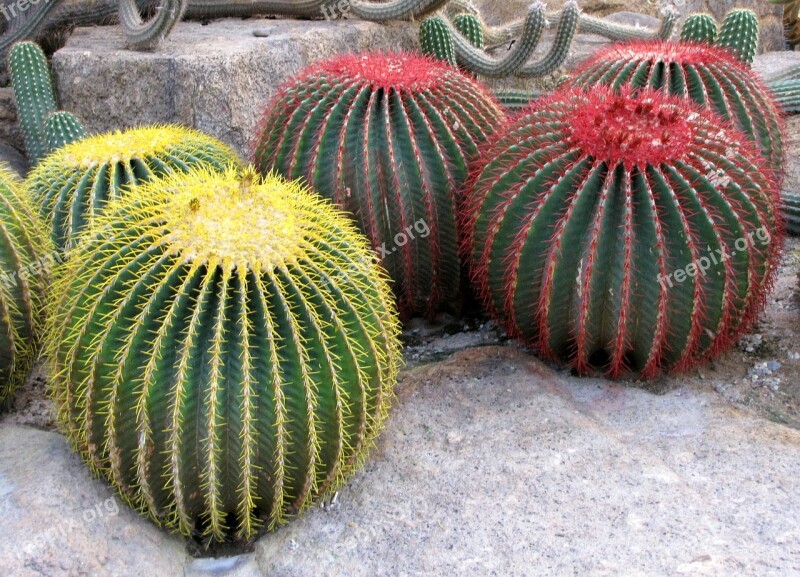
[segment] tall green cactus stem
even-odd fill
[[[421,48],[421,52],[426,55],[447,63],[453,66],[457,65],[453,37],[442,18],[436,16],[425,19],[420,26],[419,36]]]
[[[138,50],[152,50],[167,36],[182,17],[188,4],[188,0],[162,0],[156,13],[147,23],[143,20],[135,0],[119,0],[119,14],[120,22],[127,38],[127,43],[130,48]]]
[[[366,0],[349,0],[351,12],[362,20],[381,22],[389,20],[402,20],[417,19],[432,14],[447,4],[448,0],[392,0],[377,2]]]
[[[624,86],[664,88],[670,93],[688,98],[713,110],[725,120],[732,120],[761,150],[770,167],[779,173],[783,171],[783,154],[781,118],[775,101],[756,76],[727,50],[700,44],[652,42],[635,42],[630,44],[612,46],[599,51],[580,68],[572,80],[574,84],[587,87],[602,84],[618,88]]]
[[[72,113],[63,111],[59,111],[50,114],[45,121],[44,130],[48,154],[68,144],[87,137],[88,135],[79,119]]]
[[[786,114],[796,114],[800,113],[800,79],[794,79],[767,83],[767,87],[782,111]]]
[[[786,231],[790,234],[796,236],[800,236],[800,194],[783,192],[782,197],[782,207],[784,218]]]
[[[453,23],[457,31],[469,41],[471,45],[478,49],[485,49],[485,43],[482,24],[479,17],[473,14],[467,13],[457,15],[453,19]]]
[[[48,62],[41,48],[33,42],[20,42],[13,46],[9,55],[9,65],[20,125],[22,131],[29,160],[33,166],[40,161],[48,152],[44,128],[46,117],[56,110],[56,98]]]
[[[712,15],[705,13],[694,13],[687,16],[681,28],[680,39],[683,42],[687,42],[702,43],[712,45],[716,42],[718,34],[718,24]]]
[[[580,18],[580,12],[577,2],[568,0],[562,9],[553,44],[547,55],[540,61],[527,63],[517,72],[518,76],[538,78],[552,74],[562,67],[569,55],[569,51],[575,36]]]
[[[24,379],[34,359],[43,323],[43,308],[45,303],[50,263],[46,259],[51,253],[45,232],[19,181],[10,168],[0,163],[0,408],[7,408],[15,389]]]
[[[544,11],[545,7],[540,1],[531,5],[520,37],[511,50],[507,51],[503,58],[496,58],[473,46],[468,39],[461,35],[451,23],[447,24],[455,44],[457,59],[460,64],[469,71],[489,77],[500,77],[507,76],[520,70],[533,53],[544,31],[546,19]]]
[[[468,167],[485,141],[505,122],[504,114],[485,89],[457,69],[431,59],[408,54],[345,55],[312,67],[284,86],[268,108],[257,137],[254,155],[255,163],[262,174],[274,170],[290,179],[304,179],[310,186],[351,213],[371,241],[392,278],[401,313],[407,318],[415,314],[432,314],[444,304],[452,304],[460,293],[460,268],[457,231],[457,195],[468,175]]]
[[[753,63],[757,51],[759,39],[759,23],[757,15],[751,9],[733,9],[725,17],[720,28],[719,35],[716,42],[716,46],[729,50],[742,62],[749,66]]]
[[[63,429],[91,468],[110,480],[127,502],[167,527],[204,540],[252,539],[262,527],[272,528],[336,489],[361,465],[385,421],[399,364],[398,322],[384,276],[366,242],[341,213],[307,189],[273,176],[262,179],[250,172],[198,170],[151,182],[112,203],[81,239],[80,248],[60,272],[55,285],[46,349],[54,376],[53,391]]]
[[[29,174],[26,185],[38,205],[41,217],[48,225],[53,243],[60,249],[72,249],[79,232],[89,226],[108,201],[154,178],[199,167],[221,169],[238,161],[235,153],[221,142],[195,131],[175,126],[154,126],[89,137],[57,149]]]
[[[601,372],[611,377],[630,376],[648,378],[672,369],[686,369],[731,345],[750,326],[762,308],[776,268],[781,244],[778,188],[753,145],[734,126],[685,99],[659,91],[596,86],[587,92],[575,87],[541,99],[508,127],[507,131],[483,156],[475,176],[465,219],[473,279],[492,310],[513,334],[527,342],[546,359],[559,360],[583,373]]]

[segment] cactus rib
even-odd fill
[[[718,34],[718,24],[712,15],[705,13],[692,13],[686,17],[681,29],[680,38],[681,42],[689,42],[702,43],[712,45],[716,42]]]

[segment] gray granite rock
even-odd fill
[[[24,178],[29,168],[27,159],[21,152],[6,142],[0,140],[0,163],[4,163],[17,173],[19,176]]]
[[[416,44],[417,26],[407,23],[387,26],[359,21],[305,22],[286,20],[222,20],[207,26],[194,22],[181,22],[159,49],[151,53],[124,51],[124,37],[119,27],[78,28],[65,46],[54,55],[53,62],[62,108],[78,115],[89,131],[99,132],[158,122],[175,122],[193,126],[217,137],[246,156],[264,108],[280,84],[312,62],[340,53],[367,50],[410,49]],[[253,36],[256,30],[264,36]]]

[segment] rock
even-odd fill
[[[755,59],[752,68],[764,81],[768,82],[780,77],[791,70],[800,68],[800,51],[782,51],[780,52],[774,52],[758,55]]]
[[[207,26],[194,22],[181,22],[159,49],[151,53],[124,50],[124,35],[118,26],[77,29],[65,46],[54,55],[53,64],[62,107],[78,115],[89,131],[105,131],[152,123],[176,122],[195,127],[219,138],[246,157],[262,113],[278,86],[310,63],[339,53],[364,50],[411,49],[417,41],[416,24],[402,23],[387,26],[359,21],[348,21],[238,20],[230,19],[215,22]],[[254,30],[267,36],[255,37]]]
[[[24,141],[18,124],[16,104],[14,97],[12,87],[0,87],[0,141],[6,142],[11,146],[19,150],[24,150]]]
[[[795,194],[800,194],[800,115],[792,115],[787,118],[784,136],[784,146],[786,150],[785,174],[782,184],[783,190]]]
[[[3,529],[0,533],[0,565],[2,574],[15,577],[80,577],[89,575],[107,577],[129,577],[133,567],[143,576],[183,576],[183,566],[186,556],[184,544],[180,539],[169,535],[127,507],[106,484],[92,477],[78,456],[70,450],[65,440],[57,434],[1,423],[0,428],[0,510],[3,520]]]
[[[364,469],[341,490],[333,506],[313,509],[292,524],[256,542],[256,555],[262,572],[270,577],[459,575],[463,577],[494,575],[782,575],[800,570],[796,552],[800,539],[796,519],[800,518],[800,432],[730,410],[712,390],[679,388],[661,396],[597,379],[576,379],[554,372],[520,350],[492,347],[458,353],[448,361],[413,370],[404,377],[387,429]]]
[[[5,163],[21,177],[24,178],[28,171],[28,162],[24,155],[18,150],[6,142],[0,140],[0,163]]]

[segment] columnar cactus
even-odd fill
[[[725,120],[732,120],[761,150],[772,170],[781,171],[783,159],[782,131],[779,111],[772,97],[753,73],[726,50],[701,44],[649,42],[635,42],[625,45],[617,45],[601,50],[579,69],[572,81],[576,85],[589,87],[601,84],[618,88],[623,86],[663,88],[672,94],[688,98],[713,110]]]
[[[51,262],[47,260],[51,253],[45,232],[17,178],[8,167],[0,163],[0,408],[7,408],[15,388],[24,378],[34,357],[43,323],[42,313],[45,302],[45,291]]]
[[[559,360],[583,373],[601,372],[612,377],[627,376],[651,377],[663,371],[688,368],[728,346],[749,327],[762,306],[773,275],[781,242],[777,186],[753,145],[735,127],[685,99],[649,89],[637,91],[598,86],[587,92],[575,87],[541,99],[515,121],[483,157],[476,174],[465,221],[474,281],[493,311],[509,329],[547,359]]]
[[[782,195],[782,205],[787,232],[795,236],[800,236],[800,194],[794,193],[788,193],[784,192]]]
[[[485,42],[482,22],[476,14],[464,13],[458,15],[453,18],[453,23],[456,29],[463,36],[477,49],[485,49]]]
[[[456,298],[460,291],[457,228],[457,192],[468,177],[468,166],[484,142],[505,122],[504,114],[481,86],[455,68],[430,59],[401,53],[338,57],[306,70],[280,90],[268,109],[257,137],[253,159],[262,173],[274,170],[291,179],[305,179],[314,189],[352,213],[379,253],[392,278],[403,315],[430,314]]]
[[[457,65],[453,38],[444,21],[439,16],[434,16],[426,19],[420,24],[419,38],[422,53],[426,55],[454,66]]]
[[[730,51],[742,62],[750,66],[753,62],[757,51],[759,39],[759,23],[757,15],[750,9],[734,9],[727,13],[720,28],[718,37],[715,44],[719,47]]]
[[[40,47],[32,42],[20,42],[13,46],[9,54],[9,67],[17,108],[19,121],[29,159],[32,165],[38,163],[48,152],[44,127],[46,117],[57,109],[55,92],[47,59]]]
[[[767,83],[767,87],[774,98],[777,104],[785,114],[795,114],[800,113],[800,79],[790,79]]]
[[[88,136],[80,120],[72,113],[63,111],[59,111],[50,114],[45,120],[44,131],[48,153],[56,150],[71,143],[82,139]]]
[[[195,131],[176,126],[152,126],[90,137],[70,144],[55,151],[29,174],[26,185],[38,205],[41,217],[48,224],[52,240],[59,249],[71,248],[78,233],[88,226],[108,201],[153,178],[204,166],[221,169],[229,164],[237,162],[235,153],[221,142]]]
[[[114,201],[81,237],[82,242],[56,278],[46,350],[55,377],[53,391],[64,430],[93,470],[110,479],[127,501],[167,527],[204,540],[251,539],[263,525],[270,529],[335,489],[362,463],[388,412],[399,361],[398,322],[387,284],[366,241],[341,213],[307,189],[274,176],[262,179],[250,172],[197,170],[152,181]]]
[[[694,13],[687,16],[681,28],[680,39],[683,42],[687,42],[702,43],[712,45],[716,42],[718,34],[718,26],[716,21],[712,15],[705,13]]]

